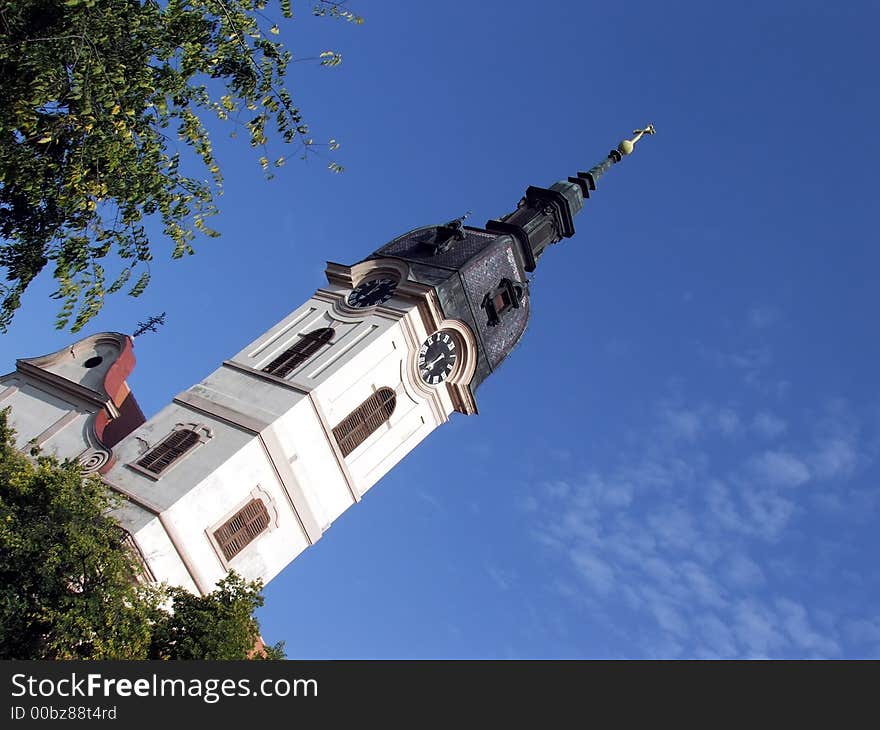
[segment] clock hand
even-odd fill
[[[432,370],[435,365],[441,360],[445,358],[445,354],[446,353],[442,354],[429,365],[428,367]]]

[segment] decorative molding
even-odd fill
[[[347,289],[353,289],[362,281],[369,276],[373,277],[385,275],[395,278],[399,283],[407,281],[409,274],[409,265],[400,260],[388,258],[370,259],[351,266],[328,262],[325,271],[329,283],[337,285]]]
[[[47,441],[69,425],[81,415],[88,415],[76,410],[71,410],[60,418],[39,434],[30,442],[36,446],[41,447]]]
[[[73,382],[63,377],[36,366],[25,360],[17,360],[16,365],[18,372],[52,386],[63,393],[74,396],[99,409],[105,409],[109,418],[116,418],[121,414],[111,398],[94,390]]]
[[[356,488],[355,482],[351,473],[333,434],[333,431],[322,410],[314,397],[310,393],[309,400],[321,426],[326,440],[329,445],[343,476],[353,501],[356,503],[361,500],[360,494]]]
[[[479,354],[476,338],[470,327],[460,320],[444,319],[438,323],[436,329],[427,331],[429,336],[439,330],[448,329],[455,333],[460,352],[456,366],[453,372],[443,385],[429,386],[422,381],[418,374],[417,353],[422,343],[417,341],[415,329],[411,329],[409,333],[411,338],[415,338],[407,362],[408,381],[426,398],[433,395],[436,399],[438,389],[445,387],[453,403],[455,410],[466,415],[474,415],[477,411],[476,404],[468,385],[473,378]],[[442,423],[449,419],[444,412]]]
[[[258,358],[265,350],[273,345],[280,339],[284,337],[294,328],[310,315],[316,311],[316,308],[312,307],[304,311],[285,325],[278,331],[260,344],[257,348],[247,353],[249,358]]]
[[[307,377],[313,379],[318,377],[325,371],[378,329],[378,325],[363,322],[361,332],[357,332],[353,333],[349,331],[343,341],[337,342],[334,349],[329,350],[322,356],[320,364],[315,363],[316,367],[309,373]]]
[[[310,391],[291,381],[275,375],[270,374],[236,361],[232,360],[225,360],[221,365],[272,383],[283,386],[289,389],[302,394],[307,394]]]
[[[19,388],[15,385],[10,385],[5,387],[4,391],[0,391],[0,402],[10,397],[19,391]],[[20,382],[19,380],[14,382]]]
[[[89,447],[78,456],[78,461],[84,474],[99,472],[106,467],[113,457],[111,450],[102,448]]]
[[[279,519],[277,507],[271,494],[258,484],[247,494],[245,499],[241,501],[221,518],[205,529],[205,534],[214,552],[226,572],[230,571],[241,556],[245,554],[248,548],[254,544],[265,535],[279,528]],[[226,558],[221,547],[216,538],[215,533],[221,527],[254,499],[261,501],[269,516],[269,523],[265,529],[255,536],[238,552],[230,558]]]
[[[143,497],[132,492],[126,488],[111,481],[104,475],[102,475],[102,481],[108,488],[124,497],[128,501],[157,517],[162,514],[163,509]]]
[[[271,424],[267,422],[210,400],[191,391],[185,391],[174,397],[173,402],[217,419],[253,435],[258,434]]]
[[[284,450],[280,441],[273,429],[269,429],[258,436],[259,440],[274,471],[291,509],[311,546],[322,537],[323,532],[311,508],[305,495],[300,487],[292,468],[284,455]]]
[[[407,345],[405,354],[400,363],[400,374],[402,387],[407,395],[414,401],[427,403],[438,425],[445,423],[448,419],[440,393],[440,388],[432,388],[423,383],[419,377],[416,359],[420,345],[419,334],[410,318],[406,318],[402,323],[401,330]]]
[[[206,595],[212,591],[213,586],[208,583],[196,567],[185,548],[183,539],[173,524],[164,512],[158,514],[158,518],[176,552],[195,585],[202,595]]]

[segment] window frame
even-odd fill
[[[513,309],[519,308],[525,296],[525,284],[505,277],[501,279],[497,287],[485,295],[481,303],[481,308],[485,310],[487,318],[486,325],[492,327],[499,325],[503,315]]]
[[[251,496],[251,499],[225,520],[210,531],[211,535],[225,562],[228,563],[238,556],[259,537],[268,531],[272,523],[272,516],[263,498]],[[257,523],[261,524],[257,532],[252,532],[251,526]],[[236,542],[234,552],[230,552],[226,549],[229,545]],[[230,533],[226,536],[221,536],[217,533],[226,530]],[[236,543],[243,535],[246,540],[240,544]],[[234,524],[237,520],[241,523],[236,529]],[[248,511],[252,510],[253,514],[247,515]]]
[[[129,468],[153,480],[157,481],[166,475],[195,450],[212,438],[213,434],[209,428],[203,424],[195,423],[177,423],[162,439],[127,464]],[[165,445],[168,440],[172,438],[181,431],[189,431],[196,436],[197,440],[176,456],[164,467],[158,473],[139,463],[151,456]],[[138,441],[144,441],[141,437]]]

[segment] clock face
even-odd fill
[[[449,330],[440,330],[428,337],[423,344],[418,353],[418,367],[420,376],[425,383],[432,385],[436,385],[444,381],[452,372],[456,363],[457,355],[457,346],[455,336]]]
[[[398,282],[391,278],[380,278],[363,282],[353,289],[349,295],[347,301],[349,306],[357,308],[362,308],[374,306],[388,301],[393,295]]]

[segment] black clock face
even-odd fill
[[[427,338],[420,349],[418,356],[418,366],[420,376],[425,383],[432,385],[438,384],[445,380],[453,371],[457,357],[457,347],[455,338],[448,330],[440,330]]]
[[[386,302],[393,296],[397,283],[394,279],[388,278],[382,278],[366,281],[361,283],[349,294],[347,302],[350,307],[361,308],[373,306]]]

